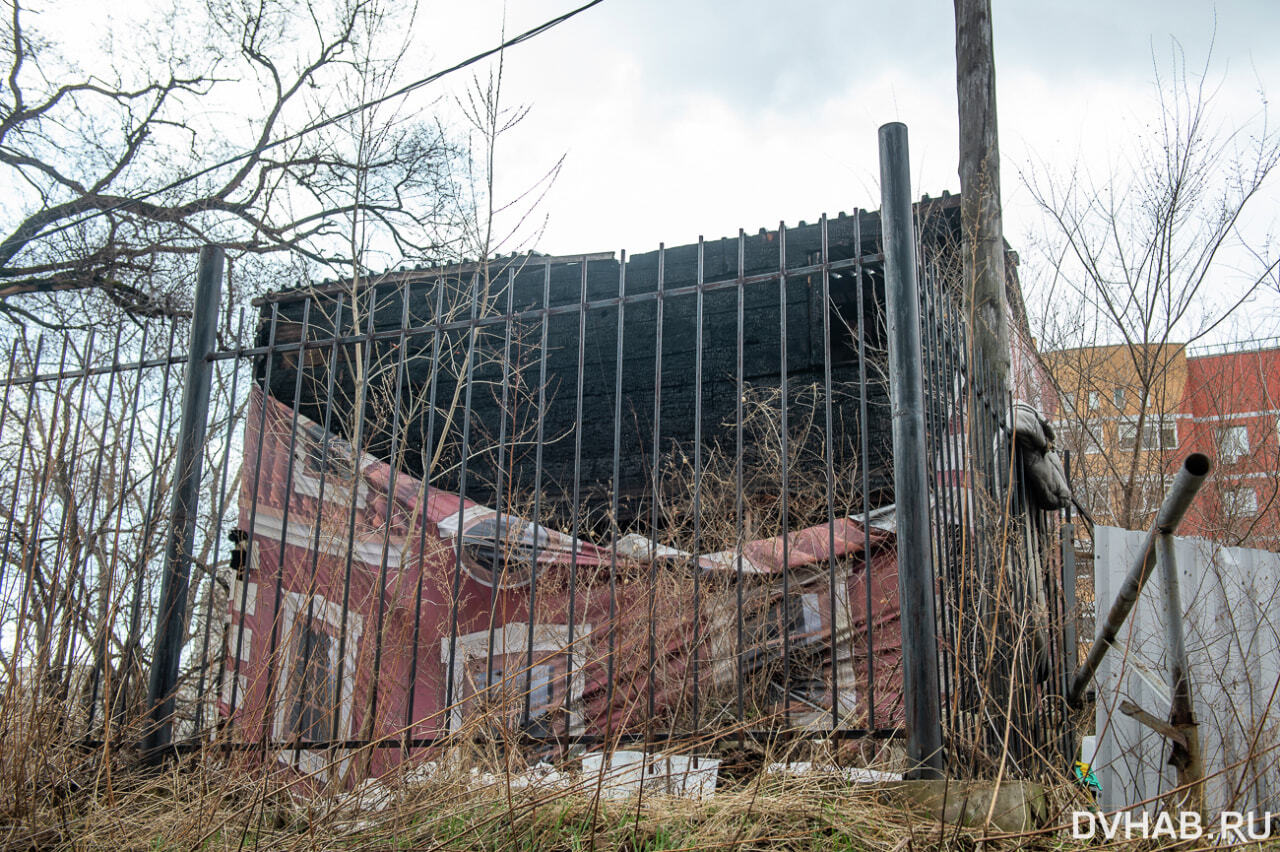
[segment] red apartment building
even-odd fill
[[[1188,453],[1200,451],[1214,459],[1215,471],[1188,514],[1179,533],[1280,551],[1280,339],[1192,349],[1179,345],[1153,346],[1138,350],[1117,345],[1048,352],[1043,356],[1059,390],[1057,422],[1061,447],[1072,451],[1073,487],[1099,523],[1144,529],[1151,521],[1172,476]]]
[[[1191,451],[1203,451],[1216,461],[1210,488],[1193,505],[1186,522],[1186,533],[1280,551],[1280,339],[1244,349],[1217,347],[1189,351],[1187,359],[1187,379],[1178,421],[1179,457]]]

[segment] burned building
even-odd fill
[[[304,743],[319,767],[332,743],[403,741],[404,749],[429,748],[443,737],[593,739],[678,732],[797,730],[888,737],[902,731],[904,691],[883,265],[878,214],[857,214],[634,255],[520,256],[386,274],[275,293],[260,301],[255,377],[246,419],[238,520],[248,549],[230,603],[221,712],[263,740]],[[943,198],[917,206],[922,268],[921,309],[933,538],[939,601],[939,651],[950,723],[990,727],[975,703],[986,687],[960,665],[987,646],[968,591],[975,564],[997,565],[984,551],[976,481],[1006,482],[1010,442],[1006,389],[969,365],[964,314],[949,284],[959,264],[957,199]],[[1000,567],[1017,580],[1018,611],[1036,614],[1038,637],[1059,608],[1041,582],[1054,571],[1030,544]],[[1053,679],[1039,675],[1023,689],[1028,717],[1040,714]],[[1034,359],[1015,321],[1014,385]],[[387,769],[402,758],[384,749],[376,761]]]
[[[412,269],[275,293],[262,300],[258,343],[280,353],[257,369],[276,399],[296,405],[301,415],[363,445],[366,451],[433,485],[493,505],[539,499],[542,511],[567,519],[575,502],[585,522],[607,526],[616,496],[616,520],[623,530],[663,526],[663,483],[692,474],[695,463],[735,478],[741,463],[745,501],[771,503],[825,475],[828,454],[847,512],[893,502],[879,214],[861,212],[808,224],[682,245],[625,257],[608,253],[555,257],[525,255],[431,269]],[[958,227],[958,199],[946,197],[920,204],[923,254],[940,262],[954,261]],[[287,347],[305,332],[308,342],[302,362]],[[372,347],[351,342],[368,334],[376,338]],[[357,395],[357,376],[369,378]]]

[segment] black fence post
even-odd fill
[[[912,212],[907,127],[895,121],[879,128],[879,138],[891,397],[895,495],[897,514],[898,569],[903,651],[903,670],[909,778],[941,778],[944,767],[941,733],[933,561],[932,563],[918,283],[917,279],[915,234]]]
[[[190,568],[194,548],[203,453],[211,387],[212,364],[207,358],[215,344],[224,256],[222,248],[206,245],[201,252],[193,312],[171,507],[171,523],[157,617],[155,645],[149,683],[150,722],[141,747],[148,761],[157,762],[172,743],[172,726],[181,652],[184,640]]]

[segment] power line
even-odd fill
[[[148,199],[177,188],[223,168],[296,140],[336,123],[405,95],[544,33],[599,4],[605,0],[592,0],[480,53],[476,54],[453,65],[407,84],[393,92],[358,104],[345,111],[317,122],[290,134],[227,158],[155,189],[145,192],[114,205],[86,213],[82,217],[42,232],[32,239],[50,236],[121,209],[131,204]]]

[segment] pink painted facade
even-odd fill
[[[831,726],[831,676],[834,668],[841,727],[895,728],[902,719],[897,577],[894,534],[846,519],[790,534],[785,549],[781,538],[746,543],[740,561],[734,552],[689,555],[631,537],[600,546],[496,512],[403,475],[367,456],[354,465],[348,445],[300,416],[294,432],[292,410],[255,390],[247,419],[238,527],[252,533],[231,603],[221,708],[243,738],[297,743],[381,739],[430,740],[451,732],[494,733],[494,727],[531,733],[599,735],[731,726],[741,665],[748,715],[763,725],[784,712],[795,725]],[[779,696],[784,618],[793,681],[792,698],[785,706]],[[383,772],[403,759],[399,748],[374,749],[370,771]],[[304,747],[296,751],[299,769],[313,772],[332,758]],[[737,638],[739,590],[744,600],[742,647]],[[829,555],[836,556],[835,584],[830,583]],[[791,599],[782,600],[784,567]]]

